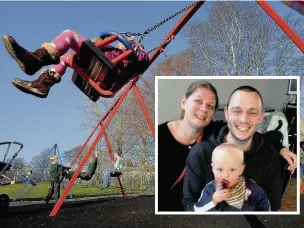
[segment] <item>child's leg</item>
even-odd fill
[[[60,57],[60,63],[55,65],[52,65],[50,68],[50,70],[55,72],[57,73],[56,76],[59,77],[63,76],[66,71],[67,67],[67,62],[69,54],[70,53],[65,53],[64,55]]]
[[[74,31],[70,30],[65,30],[50,43],[44,43],[41,48],[39,48],[32,52],[27,50],[18,44],[15,39],[11,36],[7,35],[3,35],[2,39],[6,49],[9,54],[15,59],[19,66],[26,74],[31,75],[35,74],[41,67],[46,66],[52,64],[58,64],[60,59],[59,58],[64,54],[71,48],[77,52],[78,52],[81,45],[84,39],[81,35]]]
[[[49,189],[47,194],[44,199],[47,204],[49,201],[52,197],[54,193],[54,182],[51,182],[51,187]]]
[[[37,97],[43,98],[47,97],[50,89],[53,85],[60,82],[61,80],[61,76],[63,76],[66,71],[67,67],[67,62],[69,54],[70,53],[65,53],[64,55],[60,57],[60,63],[55,65],[51,66],[50,70],[43,70],[40,75],[38,79],[34,80],[35,81],[22,80],[18,78],[14,78],[12,81],[13,85],[23,92],[31,94]],[[51,72],[55,72],[55,74],[49,73]]]
[[[54,185],[54,198],[56,202],[60,197],[60,182],[58,181],[59,182],[55,182]]]
[[[92,177],[93,176],[87,173],[81,173],[79,176],[80,179],[87,181],[91,179]]]
[[[66,53],[69,49],[70,48],[77,52],[79,51],[82,43],[85,39],[78,33],[72,30],[70,30],[68,29],[63,32],[52,41],[51,44],[57,51],[59,54],[61,56]]]
[[[46,98],[47,97],[51,87],[60,82],[61,78],[58,74],[56,77],[56,73],[52,71],[46,69],[41,72],[41,73],[38,79],[37,79],[33,81],[22,80],[18,78],[14,78],[12,81],[13,85],[17,88],[23,92],[34,95],[34,96],[42,98]]]
[[[70,180],[74,174],[76,172],[74,171],[69,171],[67,174],[67,178]],[[80,178],[80,176],[85,175],[85,172],[80,172],[80,173],[77,178]]]

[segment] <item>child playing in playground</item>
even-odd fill
[[[80,173],[77,178],[79,178],[86,181],[91,180],[91,179],[95,173],[97,168],[98,162],[97,155],[97,151],[94,156],[94,154],[92,154],[89,158],[89,163],[88,168],[86,172],[80,172]],[[67,176],[70,180],[73,175],[74,175],[75,171],[70,171],[67,174]]]
[[[3,35],[2,39],[8,53],[14,58],[21,69],[28,75],[33,75],[44,66],[47,66],[53,64],[49,69],[42,70],[38,79],[31,81],[22,80],[18,78],[14,78],[12,81],[13,85],[22,91],[41,98],[47,98],[50,89],[54,84],[59,83],[67,68],[67,59],[69,55],[68,50],[71,49],[78,53],[85,38],[75,31],[70,30],[66,30],[49,43],[44,43],[41,48],[39,48],[34,51],[29,51],[19,45],[13,37],[8,35]],[[128,39],[134,49],[138,58],[138,63],[133,62],[130,60],[123,60],[123,63],[117,65],[117,76],[127,78],[132,78],[136,74],[141,74],[150,66],[148,54],[143,50],[143,46],[135,42],[134,39]],[[109,45],[100,48],[107,58],[113,59],[127,50],[121,43],[118,48]],[[97,38],[92,41],[95,42],[102,38]],[[108,88],[103,88],[103,84],[101,84],[101,89],[110,89]]]
[[[256,184],[253,180],[246,178],[242,175],[245,167],[244,162],[244,152],[235,145],[226,143],[224,143],[215,148],[212,155],[212,169],[214,176],[214,180],[207,184],[203,190],[200,198],[194,206],[194,210],[197,212],[214,211],[270,211],[270,205],[265,192],[261,187]]]
[[[47,204],[52,197],[54,193],[55,202],[56,201],[59,199],[60,195],[60,183],[62,179],[60,179],[61,174],[66,172],[69,168],[70,167],[61,166],[63,165],[58,164],[58,157],[57,155],[53,155],[49,158],[52,162],[50,168],[49,174],[50,178],[50,182],[51,186],[49,189],[47,194],[44,199],[44,200]]]
[[[121,175],[122,174],[122,170],[124,166],[124,161],[122,157],[121,158],[122,152],[122,150],[118,150],[114,152],[114,169],[110,172],[110,176],[112,177],[116,177]]]

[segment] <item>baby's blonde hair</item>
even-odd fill
[[[245,164],[244,163],[244,153],[240,148],[233,144],[229,143],[224,143],[222,144],[221,144],[214,149],[212,155],[212,163],[214,162],[215,158],[219,158],[217,157],[222,156],[224,155],[227,156],[237,155],[240,159],[241,165]]]

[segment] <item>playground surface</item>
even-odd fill
[[[255,221],[255,216],[246,217],[253,221],[251,226],[243,215],[238,216],[222,215],[205,216],[185,215],[155,215],[154,205],[155,201],[154,195],[139,195],[137,196],[128,196],[124,198],[120,197],[112,197],[93,199],[82,201],[66,202],[55,217],[50,217],[49,214],[54,204],[34,204],[20,207],[16,205],[9,208],[9,214],[4,218],[0,219],[2,228],[33,227],[74,227],[72,228],[83,227],[88,228],[93,227],[114,228],[119,227],[119,228],[168,227],[180,227],[223,228],[221,227],[230,228],[297,228],[302,227],[304,220],[304,206],[301,207],[301,215],[274,215],[256,216],[260,222]],[[301,205],[304,205],[304,195],[301,198]]]

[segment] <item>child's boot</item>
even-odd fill
[[[52,64],[58,64],[60,61],[60,57],[56,49],[49,43],[44,43],[41,48],[38,49],[33,52],[31,52],[27,50],[20,46],[12,36],[7,35],[3,35],[2,39],[4,44],[7,51],[11,56],[11,57],[15,59],[19,66],[26,74],[31,75],[35,74],[38,70],[45,66]]]
[[[55,84],[60,82],[61,78],[60,77],[56,78],[55,76],[55,72],[46,69],[41,72],[41,73],[38,79],[37,79],[33,81],[29,81],[23,80],[16,78],[12,80],[13,85],[23,92],[34,95],[34,96],[42,98],[46,98],[48,95],[50,88]]]

